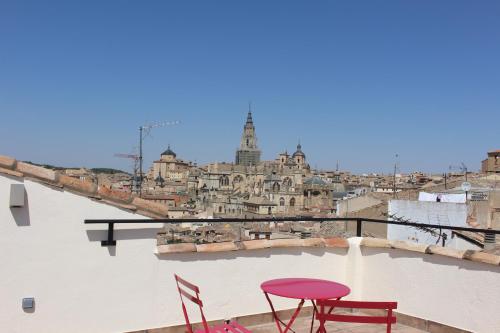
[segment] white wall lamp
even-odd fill
[[[17,207],[24,207],[25,203],[25,188],[24,184],[11,184],[10,189],[10,198],[9,205],[14,208]]]

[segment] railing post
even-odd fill
[[[101,246],[116,246],[116,242],[114,239],[114,223],[110,222],[109,224],[108,222],[108,227],[107,240],[105,241],[101,241]]]
[[[356,222],[356,236],[358,237],[362,237],[362,219],[357,219]]]
[[[496,239],[496,234],[487,232],[485,232],[484,235],[484,249],[487,250],[491,250],[495,248]]]

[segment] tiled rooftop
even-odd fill
[[[104,186],[98,186],[91,181],[78,179],[65,175],[60,172],[25,162],[19,161],[11,157],[0,155],[0,174],[29,179],[54,187],[70,191],[76,194],[84,196],[108,205],[110,205],[145,216],[156,218],[165,218],[168,214],[168,208],[167,206],[138,197],[128,192],[115,190]]]

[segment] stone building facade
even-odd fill
[[[332,183],[328,183],[313,175],[300,142],[292,154],[285,152],[279,154],[275,160],[265,161],[260,161],[260,151],[257,147],[257,138],[255,134],[255,128],[251,112],[249,111],[247,117],[235,163],[214,163],[204,166],[201,171],[198,186],[198,195],[196,199],[201,207],[211,211],[216,215],[246,216],[259,215],[295,215],[305,211],[324,212],[331,212],[333,208],[332,189]]]
[[[334,206],[332,197],[333,183],[324,181],[321,177],[315,176],[312,172],[300,143],[296,147],[295,151],[291,155],[287,152],[280,153],[275,160],[261,161],[261,152],[258,148],[255,127],[251,111],[249,110],[240,142],[240,149],[237,150],[235,163],[213,163],[200,167],[185,161],[178,159],[176,154],[169,148],[161,154],[160,160],[154,162],[148,178],[155,194],[186,194],[189,199],[185,199],[185,207],[193,207],[210,215],[223,216],[283,215],[296,215],[306,211],[328,213]]]
[[[488,152],[488,158],[482,161],[481,170],[484,173],[500,173],[500,150],[494,150],[496,151],[492,151]]]

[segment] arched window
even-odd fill
[[[272,188],[273,192],[279,192],[280,190],[280,186],[278,182],[276,182],[274,183]]]
[[[229,179],[227,175],[226,175],[219,177],[219,185],[222,186],[228,186],[229,184]]]
[[[295,198],[291,198],[290,201],[290,206],[295,206]]]
[[[223,212],[222,211],[222,206],[219,206],[219,213]]]
[[[279,201],[280,205],[280,206],[284,206],[285,204],[285,200],[282,196]]]

